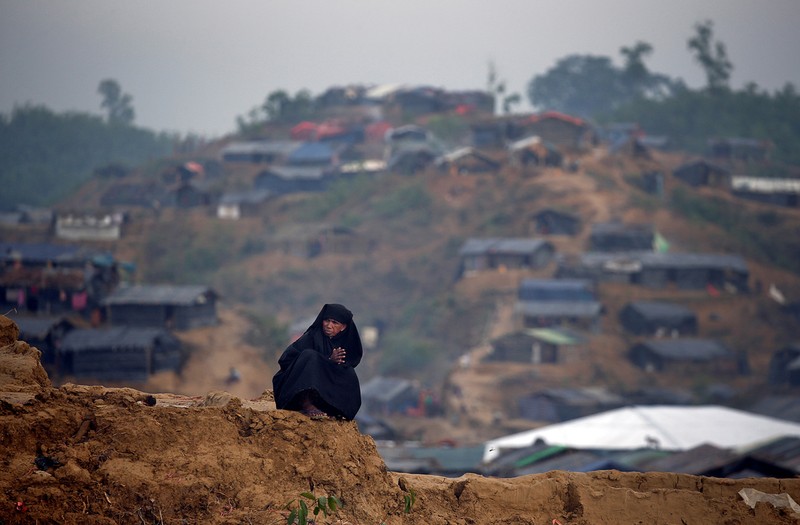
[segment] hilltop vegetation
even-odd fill
[[[696,90],[688,88],[682,80],[649,70],[646,61],[655,50],[649,43],[640,41],[620,48],[623,64],[617,68],[609,56],[567,55],[546,72],[532,76],[526,94],[532,107],[563,112],[603,125],[614,122],[635,122],[649,135],[666,138],[674,150],[701,154],[706,151],[708,139],[716,137],[740,137],[768,141],[773,145],[772,160],[782,164],[800,166],[800,96],[791,82],[771,94],[752,82],[739,91],[730,87],[730,78],[734,65],[723,42],[716,41],[711,20],[695,24],[693,36],[686,42],[688,50],[706,75],[707,86]],[[45,107],[28,105],[15,108],[10,115],[0,114],[0,182],[5,190],[0,197],[0,209],[22,204],[48,206],[65,197],[88,180],[93,172],[113,172],[102,168],[130,169],[178,151],[191,150],[206,139],[194,136],[181,137],[134,126],[135,113],[131,97],[112,79],[101,80],[98,89],[107,118],[73,112],[58,114]],[[333,89],[315,96],[304,88],[293,95],[281,89],[268,93],[262,103],[236,119],[239,137],[264,137],[265,127],[288,127],[304,120],[322,120],[331,116],[325,109],[333,99],[344,105],[353,103],[347,90]],[[449,146],[458,145],[469,131],[466,119],[445,114],[424,115],[425,125]],[[486,91],[495,112],[509,115],[521,100],[521,94],[507,92],[504,80],[490,63]],[[779,165],[757,175],[788,176],[785,167]],[[411,122],[419,115],[401,114],[394,117],[397,124]]]
[[[0,114],[0,186],[4,187],[0,199],[0,208],[11,209],[20,204],[36,206],[49,206],[66,197],[89,179],[94,171],[112,164],[122,170],[131,169],[148,161],[171,154],[174,138],[122,123],[107,123],[100,117],[78,112],[58,114],[43,106],[25,106],[15,108],[10,115]]]

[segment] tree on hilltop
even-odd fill
[[[707,86],[710,91],[717,91],[728,88],[733,65],[728,58],[725,44],[719,41],[713,42],[713,23],[709,20],[695,25],[695,35],[687,41],[687,46],[694,54],[695,59],[704,70],[707,80]]]
[[[135,117],[135,113],[132,104],[132,95],[123,92],[118,82],[113,79],[106,79],[101,81],[98,87],[98,93],[104,97],[100,107],[107,111],[107,119],[110,124],[116,124],[129,125],[133,124]]]

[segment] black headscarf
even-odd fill
[[[351,311],[341,304],[331,303],[333,304],[325,304],[314,321],[300,338],[294,343],[304,347],[303,339],[309,337],[313,339],[313,347],[329,358],[334,347],[343,347],[346,351],[346,365],[353,367],[358,366],[363,354],[363,349],[361,339]],[[324,335],[322,322],[326,319],[333,319],[346,325],[345,329],[331,339]]]
[[[360,386],[354,368],[359,364],[363,354],[362,343],[351,311],[340,304],[325,304],[314,321],[302,335],[284,351],[279,360],[280,369],[273,378],[273,388],[277,409],[296,409],[298,395],[311,390],[316,397],[316,403],[330,415],[353,419],[361,405]],[[322,324],[325,319],[334,319],[347,327],[331,339],[324,334]],[[339,346],[346,350],[345,364],[337,364],[330,360],[332,349]]]
[[[333,319],[343,324],[350,325],[353,319],[353,313],[343,305],[334,303],[324,305],[318,316],[317,320],[323,321],[326,319]]]

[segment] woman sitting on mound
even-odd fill
[[[351,311],[340,304],[325,304],[312,325],[295,342],[288,346],[279,359],[280,369],[273,378],[273,390],[277,409],[297,410],[314,419],[330,417],[353,420],[361,405],[360,385],[355,370],[361,359],[363,352],[361,340]]]

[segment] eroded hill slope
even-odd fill
[[[286,523],[287,504],[307,491],[317,496],[337,496],[344,504],[335,514],[317,516],[317,523],[374,525],[383,524],[586,524],[797,523],[798,516],[788,509],[762,502],[751,508],[738,492],[743,488],[800,500],[800,479],[716,479],[677,474],[604,471],[587,474],[560,472],[506,479],[467,475],[455,479],[388,472],[371,438],[360,433],[354,422],[312,421],[298,413],[276,410],[269,390],[256,399],[241,399],[220,391],[197,397],[142,392],[134,389],[69,384],[54,388],[39,361],[39,351],[18,340],[17,326],[6,316],[0,319],[0,523],[119,524],[184,523]],[[415,502],[406,513],[406,503],[413,490]]]

